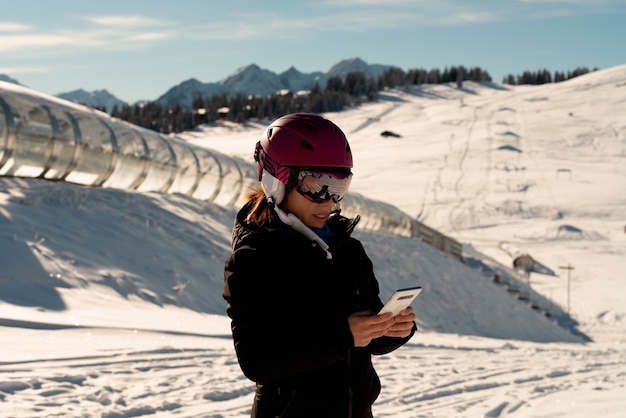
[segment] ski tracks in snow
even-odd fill
[[[474,347],[414,345],[411,349],[404,348],[376,362],[384,389],[378,402],[379,406],[377,417],[519,417],[533,410],[533,405],[550,397],[556,404],[560,395],[571,390],[590,388],[597,391],[610,390],[620,390],[626,393],[626,349],[617,351],[612,348],[570,344],[539,344],[504,340],[500,346],[496,346],[497,340],[487,340],[491,345]],[[388,367],[379,367],[386,362]]]
[[[493,144],[494,140],[491,128],[496,111],[481,104],[477,104],[471,107],[466,105],[465,112],[471,111],[472,115],[466,120],[467,126],[464,139],[458,139],[457,148],[451,156],[457,165],[453,169],[457,171],[456,179],[452,188],[457,202],[450,210],[448,214],[448,222],[452,230],[457,234],[468,228],[481,226],[483,219],[481,219],[481,209],[484,205],[485,198],[490,187],[491,174],[493,167]],[[479,166],[479,169],[471,168],[467,166]],[[487,114],[487,118],[482,118],[481,114]],[[480,178],[469,178],[472,174]],[[482,121],[481,126],[476,125]],[[486,152],[479,151],[486,149]]]
[[[520,417],[538,402],[576,388],[592,388],[596,390],[625,390],[626,374],[626,349],[605,348],[599,344],[542,344],[430,333],[418,333],[410,343],[389,355],[375,357],[374,362],[384,387],[374,409],[376,417],[412,418],[419,417]],[[171,417],[248,417],[255,386],[242,375],[229,340],[195,336],[186,340],[185,347],[138,350],[111,350],[93,356],[44,358],[0,363],[0,417],[41,417],[58,416],[120,418],[148,416]]]
[[[196,337],[196,348],[161,348],[152,350],[105,353],[95,356],[76,358],[57,358],[8,363],[0,363],[0,417],[45,417],[54,416],[120,418],[147,416],[222,417],[242,417],[249,413],[253,388],[249,381],[242,375],[232,349],[224,348],[200,348],[206,345],[207,338]]]

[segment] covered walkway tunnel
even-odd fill
[[[200,199],[207,199],[223,205],[233,205],[255,180],[255,170],[248,163],[202,148],[193,146],[173,136],[167,136],[112,118],[108,114],[52,97],[41,95],[31,90],[0,81],[0,176],[28,177],[65,181],[86,186],[107,187],[141,191],[154,191],[168,193],[180,193]]]

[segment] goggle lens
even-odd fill
[[[300,194],[309,200],[316,203],[322,203],[331,200],[336,203],[340,201],[344,196],[348,189],[351,181],[352,173],[346,173],[320,172],[309,170],[299,170],[296,189]]]

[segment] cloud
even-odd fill
[[[502,14],[486,11],[480,11],[478,12],[465,12],[453,13],[448,16],[441,17],[438,21],[439,23],[444,24],[452,25],[456,24],[473,23],[477,23],[494,22],[501,21],[505,18]]]
[[[146,33],[141,33],[128,36],[126,39],[129,41],[135,41],[139,42],[148,41],[156,41],[169,38],[171,36],[167,33],[159,32],[144,32]]]
[[[478,0],[469,2],[464,0],[439,0],[435,1],[419,0],[326,0],[322,3],[324,11],[329,17],[340,16],[349,24],[354,14],[369,15],[371,20],[362,19],[364,31],[369,27],[377,27],[383,24],[394,27],[407,27],[407,25],[442,26],[474,24],[488,22],[504,22],[525,21],[555,17],[573,17],[591,14],[601,14],[611,13],[617,10],[623,11],[624,0],[512,0],[508,1]]]
[[[123,27],[132,28],[136,27],[157,26],[166,24],[170,24],[166,21],[137,15],[130,16],[116,15],[109,15],[105,16],[93,16],[85,17],[84,19],[95,24],[108,27],[114,27],[118,28]]]
[[[322,3],[326,5],[337,6],[385,6],[400,5],[404,6],[409,5],[414,5],[420,1],[414,0],[327,0]]]
[[[590,6],[595,0],[513,0],[506,2],[478,0],[470,2],[457,0],[326,0],[319,3],[308,4],[305,11],[294,17],[283,11],[271,12],[264,9],[260,12],[235,10],[226,15],[209,16],[201,23],[182,22],[139,15],[122,15],[118,14],[81,16],[69,24],[64,24],[69,30],[61,29],[43,30],[24,24],[0,21],[0,54],[7,53],[21,56],[62,53],[68,54],[79,53],[88,47],[97,47],[111,51],[156,45],[170,39],[186,42],[200,41],[204,42],[237,43],[285,38],[296,40],[315,37],[322,33],[360,32],[411,29],[416,27],[451,26],[464,26],[525,20],[530,21],[552,17],[570,17],[592,12],[601,13]],[[616,4],[614,0],[597,0],[599,4]]]
[[[301,26],[307,26],[314,31],[319,30],[326,31],[330,30],[337,31],[363,31],[383,29],[392,29],[413,28],[417,25],[426,27],[433,26],[488,22],[502,20],[502,16],[490,11],[472,10],[458,10],[443,12],[434,7],[426,11],[413,8],[399,9],[389,8],[374,11],[361,9],[343,11],[320,17],[306,21],[301,21]]]
[[[0,32],[17,32],[28,31],[33,26],[20,23],[12,22],[0,22]]]
[[[327,1],[320,6],[307,6],[307,13],[302,13],[298,16],[287,16],[281,12],[269,12],[237,11],[218,20],[184,26],[171,24],[169,28],[171,37],[195,41],[242,42],[286,38],[294,40],[314,37],[321,33],[362,32],[377,30],[412,29],[417,25],[424,26],[466,24],[474,24],[502,20],[503,17],[489,10],[473,7],[465,7],[451,8],[447,6],[441,6],[439,2],[450,3],[445,0],[434,2],[424,2],[413,0],[353,0],[346,2],[342,1]]]
[[[0,23],[0,41],[0,53],[12,53],[22,55],[61,52],[77,52],[81,49],[95,47],[111,49],[127,49],[134,45],[155,42],[168,38],[173,35],[164,28],[169,25],[166,21],[139,16],[92,16],[80,18],[89,24],[82,29],[79,24],[73,25],[71,30],[59,29],[48,31],[40,31],[36,28],[28,25]],[[18,30],[26,33],[15,33],[3,34],[1,28],[13,29],[13,33]],[[159,27],[160,31],[145,31],[145,27],[155,26]]]
[[[615,2],[616,1],[606,0],[516,0],[522,3],[543,4],[554,4],[575,5],[579,5],[594,6],[600,3],[608,4],[607,3]]]
[[[45,73],[49,72],[49,69],[44,67],[0,67],[0,74],[10,74],[14,75],[19,74],[41,73]]]
[[[82,37],[77,37],[68,35],[58,34],[35,34],[13,35],[0,35],[0,53],[13,52],[17,52],[22,53],[28,50],[48,50],[52,48],[67,46],[89,46],[88,38]]]

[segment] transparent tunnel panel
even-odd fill
[[[243,183],[242,174],[238,166],[232,158],[221,158],[220,163],[222,170],[221,186],[219,190],[218,194],[214,200],[217,204],[228,206],[232,205],[236,202],[243,191]]]
[[[145,129],[141,129],[142,136],[146,142],[151,162],[145,179],[136,190],[141,191],[159,191],[164,192],[168,190],[172,182],[177,169],[175,157],[169,145],[161,135],[155,132]]]
[[[90,114],[76,112],[74,115],[81,134],[78,160],[76,165],[72,171],[66,176],[66,181],[84,185],[100,185],[110,174],[113,164],[114,138],[111,131],[107,127],[101,120]]]
[[[25,99],[20,95],[14,95],[6,94],[5,97],[9,103],[10,109],[13,116],[13,122],[15,130],[15,141],[8,159],[0,170],[0,175],[27,177],[38,177],[43,173],[50,155],[48,148],[53,132],[51,119],[48,111],[38,103],[34,103]]]
[[[9,142],[8,119],[9,115],[7,114],[8,106],[0,95],[0,170],[2,170],[3,162],[7,157],[9,152]]]
[[[78,128],[75,121],[67,111],[57,108],[51,108],[47,106],[48,109],[56,123],[56,129],[53,137],[51,141],[51,153],[48,168],[43,175],[44,178],[57,180],[62,179],[68,174],[69,169],[71,169],[76,161],[77,155],[77,139],[79,135]]]
[[[251,193],[252,193],[259,187],[258,174],[258,168],[256,164],[250,163],[236,157],[231,157],[238,166],[241,172],[243,184],[242,185],[241,195],[239,197],[239,201],[235,203],[238,207],[243,204],[246,196]]]
[[[177,173],[171,188],[169,190],[170,193],[180,193],[190,195],[196,189],[199,178],[199,163],[192,149],[186,144],[175,138],[170,138],[170,144],[175,155],[178,167]]]
[[[128,125],[118,122],[110,122],[109,124],[115,136],[117,145],[118,157],[112,173],[108,179],[103,183],[103,187],[121,188],[128,189],[136,189],[144,180],[147,174],[149,165],[148,154],[148,148],[145,141],[141,135],[135,130],[130,129]]]
[[[217,156],[210,151],[205,149],[198,149],[196,152],[200,167],[200,180],[198,186],[193,194],[193,197],[202,200],[213,200],[217,195],[220,189],[221,183],[221,168]]]

